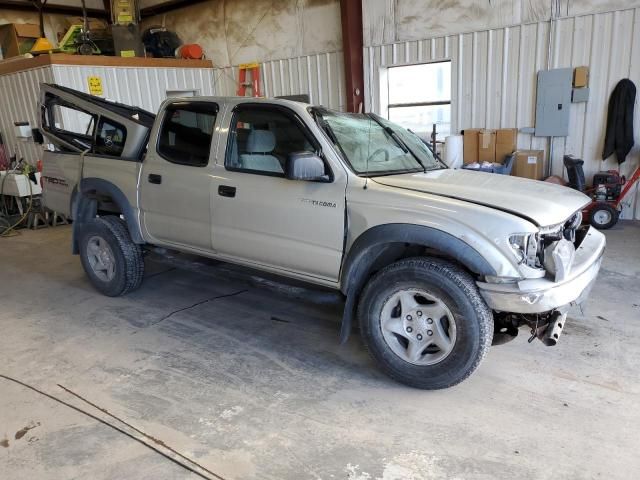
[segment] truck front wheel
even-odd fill
[[[141,246],[133,242],[125,223],[121,218],[114,216],[106,216],[92,219],[80,227],[79,240],[81,262],[86,273],[94,287],[103,294],[114,297],[122,295],[139,287],[144,275],[144,261]]]
[[[363,340],[372,356],[389,376],[409,386],[424,389],[439,389],[453,386],[470,376],[479,365],[487,352],[493,338],[493,322],[492,313],[480,295],[472,277],[461,268],[452,263],[438,259],[424,258],[411,258],[401,260],[386,267],[377,273],[366,286],[359,301],[358,314]]]

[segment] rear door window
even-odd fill
[[[67,104],[56,97],[48,97],[46,105],[47,112],[43,119],[43,124],[44,130],[55,135],[63,141],[78,149],[82,150],[91,149],[93,145],[93,137],[96,124],[96,116]]]
[[[210,102],[177,102],[169,105],[165,110],[164,115],[158,138],[157,151],[164,159],[170,162],[185,165],[200,167],[206,166],[208,163],[216,118],[218,110],[218,105]]]
[[[81,110],[63,105],[56,105],[54,111],[55,127],[58,129],[69,133],[73,133],[83,135],[92,135],[94,116],[91,115]]]

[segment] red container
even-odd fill
[[[177,49],[176,56],[180,58],[187,59],[201,59],[203,56],[203,51],[200,45],[196,44],[186,44],[181,46]]]

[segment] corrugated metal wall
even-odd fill
[[[193,91],[195,95],[214,95],[214,70],[205,68],[164,68],[144,67],[146,68],[66,65],[49,66],[0,76],[0,103],[3,107],[0,111],[0,130],[10,153],[14,154],[17,150],[29,163],[35,163],[41,156],[41,147],[31,140],[25,141],[18,140],[14,133],[14,121],[28,121],[32,127],[36,127],[38,123],[37,105],[39,93],[39,83],[45,82],[53,83],[88,92],[88,76],[99,76],[102,80],[104,98],[126,104],[138,106],[155,113],[162,102],[167,96],[167,92]],[[69,120],[78,122],[78,118]]]
[[[585,174],[589,180],[596,171],[617,168],[615,158],[603,163],[601,157],[609,96],[615,85],[621,78],[630,78],[640,87],[640,8],[556,19],[552,24],[548,21],[412,41],[364,47],[366,109],[380,113],[380,69],[389,66],[448,59],[452,60],[452,131],[475,127],[496,128],[533,126],[535,117],[536,72],[547,67],[549,29],[552,28],[550,68],[583,66],[590,66],[590,98],[588,103],[571,105],[570,135],[565,138],[555,138],[553,142],[552,174],[563,175],[562,158],[564,154],[572,154],[585,160]],[[636,107],[636,146],[621,168],[622,173],[628,175],[640,160],[640,108]],[[640,199],[636,189],[627,198],[622,218],[640,218]],[[548,150],[548,139],[519,134],[518,147]]]
[[[264,62],[260,64],[262,95],[269,97],[285,95],[308,94],[312,104],[321,104],[337,110],[345,110],[346,100],[344,89],[344,75],[343,54],[339,51]],[[215,95],[235,95],[238,82],[239,69],[235,66],[215,69]]]
[[[43,82],[52,83],[54,79],[51,67],[44,67],[6,75],[0,75],[0,129],[7,152],[10,156],[16,154],[19,158],[23,157],[32,164],[41,156],[41,147],[30,140],[18,140],[15,135],[14,123],[26,121],[34,128],[38,123],[38,110],[37,106],[39,91],[39,84]]]
[[[143,68],[125,67],[58,65],[53,65],[54,78],[58,84],[86,92],[88,88],[87,77],[92,76],[97,76],[101,78],[104,93],[103,98],[131,105],[137,106],[155,113],[163,100],[167,98],[167,91],[194,91],[196,95],[213,95],[213,70],[204,68],[161,68],[147,67]]]
[[[202,68],[159,68],[147,67],[143,68],[125,67],[52,65],[53,72],[56,83],[81,91],[88,91],[88,77],[95,76],[102,78],[103,98],[126,104],[140,107],[153,113],[157,111],[160,105],[167,97],[167,92],[189,92],[193,95],[213,95],[213,70]],[[70,120],[77,131],[80,124],[77,116],[67,119],[63,117],[65,123]]]

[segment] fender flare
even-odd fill
[[[459,238],[440,230],[430,227],[411,224],[388,224],[370,228],[358,237],[346,255],[341,273],[341,290],[346,297],[340,335],[340,343],[345,343],[350,333],[359,295],[370,276],[372,272],[391,262],[396,260],[406,244],[413,244],[436,249],[447,254],[473,272],[479,275],[497,275],[496,271],[479,252]]]
[[[80,192],[75,186],[71,198],[71,209],[73,221],[72,244],[74,254],[79,254],[79,248],[78,242],[79,234],[79,230],[83,224],[96,216],[97,212],[97,200],[88,197],[88,193],[95,191],[109,195],[120,209],[125,220],[133,242],[137,244],[144,244],[145,242],[136,216],[132,207],[124,193],[115,184],[103,179],[89,177],[91,178],[83,178],[80,183]]]

